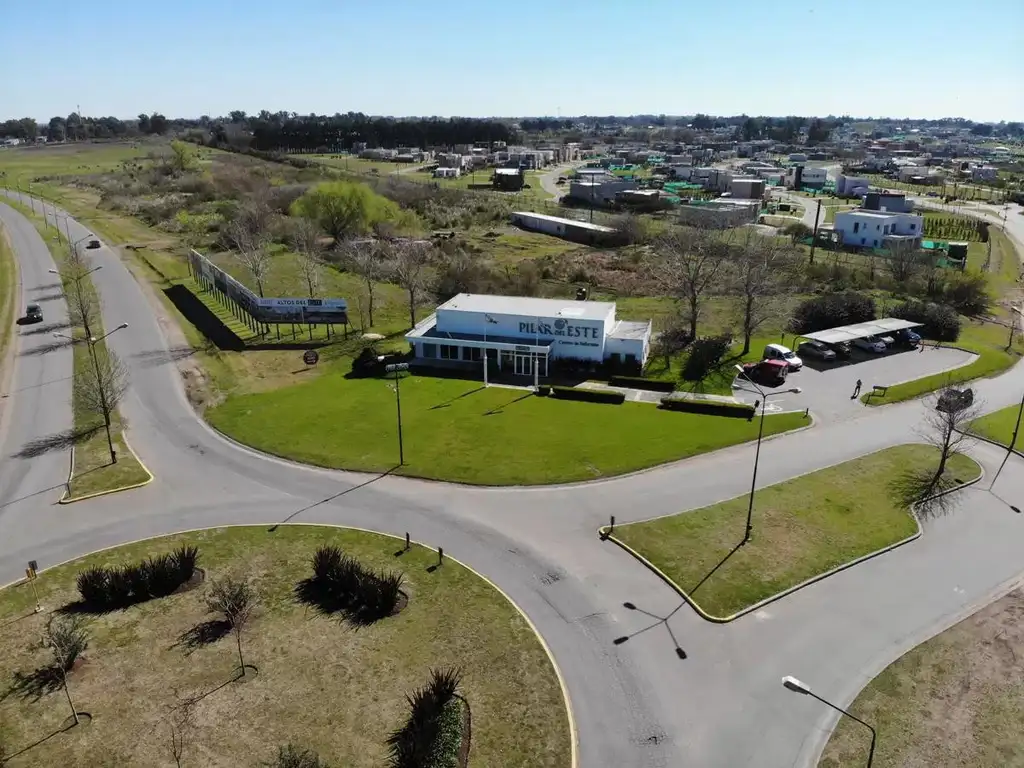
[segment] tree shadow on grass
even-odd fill
[[[186,657],[200,648],[210,645],[227,636],[231,630],[230,623],[222,619],[214,619],[199,623],[179,635],[176,643],[171,648],[182,648]]]
[[[381,607],[347,596],[340,596],[328,586],[313,576],[301,580],[295,585],[294,594],[296,600],[306,606],[316,609],[319,614],[326,616],[335,616],[357,628],[369,626],[390,616],[392,611],[384,611]]]
[[[83,442],[99,431],[99,427],[92,427],[87,429],[67,430],[30,441],[24,444],[20,450],[13,454],[11,458],[29,459],[38,457],[50,452],[70,448]]]
[[[39,746],[55,736],[68,731],[74,728],[76,724],[72,718],[71,723],[58,729],[39,739],[35,742],[14,752],[7,753],[3,753],[3,758],[4,762],[0,764],[5,764],[17,757],[22,755]],[[79,712],[80,716],[86,714]]]
[[[37,669],[29,673],[15,671],[12,676],[12,683],[5,696],[13,694],[23,699],[31,699],[37,703],[42,697],[60,690],[62,686],[62,677],[59,667],[48,665]]]
[[[737,373],[734,366],[741,363],[743,359],[743,354],[735,354],[724,358],[694,378],[686,378],[685,365],[680,380],[680,389],[688,392],[701,394],[719,392],[731,392],[733,382]]]
[[[156,367],[171,363],[175,363],[187,359],[195,354],[195,350],[191,347],[185,346],[166,349],[151,350],[137,353],[131,356],[135,359],[138,360],[142,367],[149,368]]]
[[[921,524],[930,520],[947,515],[954,510],[958,503],[958,494],[949,493],[961,486],[963,481],[953,476],[947,471],[941,476],[937,477],[933,468],[923,468],[917,469],[909,468],[898,472],[889,482],[890,491],[901,505],[910,509]]]

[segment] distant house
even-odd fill
[[[923,217],[918,214],[858,209],[850,211],[842,211],[835,214],[833,230],[841,235],[843,245],[868,248],[885,248],[897,240],[910,241],[915,246],[919,246],[923,231]]]
[[[977,166],[971,169],[971,176],[972,180],[977,182],[982,181],[995,181],[998,177],[998,169],[991,166]]]
[[[620,236],[618,230],[610,227],[538,213],[521,211],[512,213],[511,218],[511,223],[524,229],[543,233],[585,244],[598,245],[615,244]]]
[[[525,183],[525,171],[521,168],[496,168],[492,180],[495,189],[505,191],[520,191],[523,187]]]
[[[456,167],[436,167],[433,172],[433,178],[458,178],[461,174],[461,169]]]
[[[836,195],[844,197],[859,197],[867,194],[870,188],[870,182],[867,178],[840,174],[836,180]]]
[[[817,189],[821,189],[825,184],[827,180],[827,171],[823,168],[800,165],[796,165],[787,169],[786,176],[786,186],[791,189],[802,189],[806,188]]]

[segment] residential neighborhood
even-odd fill
[[[1024,7],[992,0],[964,9],[913,0],[872,16],[869,8],[687,4],[523,6],[514,45],[501,16],[442,0],[425,13],[390,2],[348,8],[254,5],[244,14],[188,0],[173,13],[100,7],[51,15],[20,5],[5,13],[5,52],[33,66],[9,74],[0,120],[0,765],[348,768],[832,768],[1020,765],[1024,587],[1024,108],[1018,39]],[[940,62],[921,46],[893,44],[896,31],[951,47],[951,17],[957,32],[985,25],[985,43],[969,57]],[[117,45],[67,58],[40,56],[42,39],[105,39],[115,30]]]

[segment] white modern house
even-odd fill
[[[786,187],[793,189],[797,189],[808,188],[819,189],[824,186],[827,180],[827,173],[826,168],[800,165],[788,167],[786,174]]]
[[[539,378],[548,376],[551,363],[560,359],[599,365],[603,363],[643,366],[648,358],[652,328],[651,323],[617,320],[615,303],[474,294],[462,293],[440,305],[435,312],[416,325],[405,337],[414,350],[414,365],[454,368],[480,368],[485,382],[495,370],[538,382]]]
[[[923,231],[923,217],[919,214],[857,209],[853,211],[836,212],[832,231],[841,234],[841,244],[848,246],[871,248],[883,248],[895,241],[902,240],[912,242],[915,246],[919,246]]]
[[[840,196],[848,196],[846,197],[861,196],[867,194],[870,189],[870,180],[864,177],[841,174],[836,177],[836,194]]]

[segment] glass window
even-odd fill
[[[431,343],[424,343],[421,348],[422,350],[422,357],[432,359],[437,357],[437,344]]]
[[[441,359],[455,360],[459,360],[459,347],[450,345],[440,345],[440,355]]]

